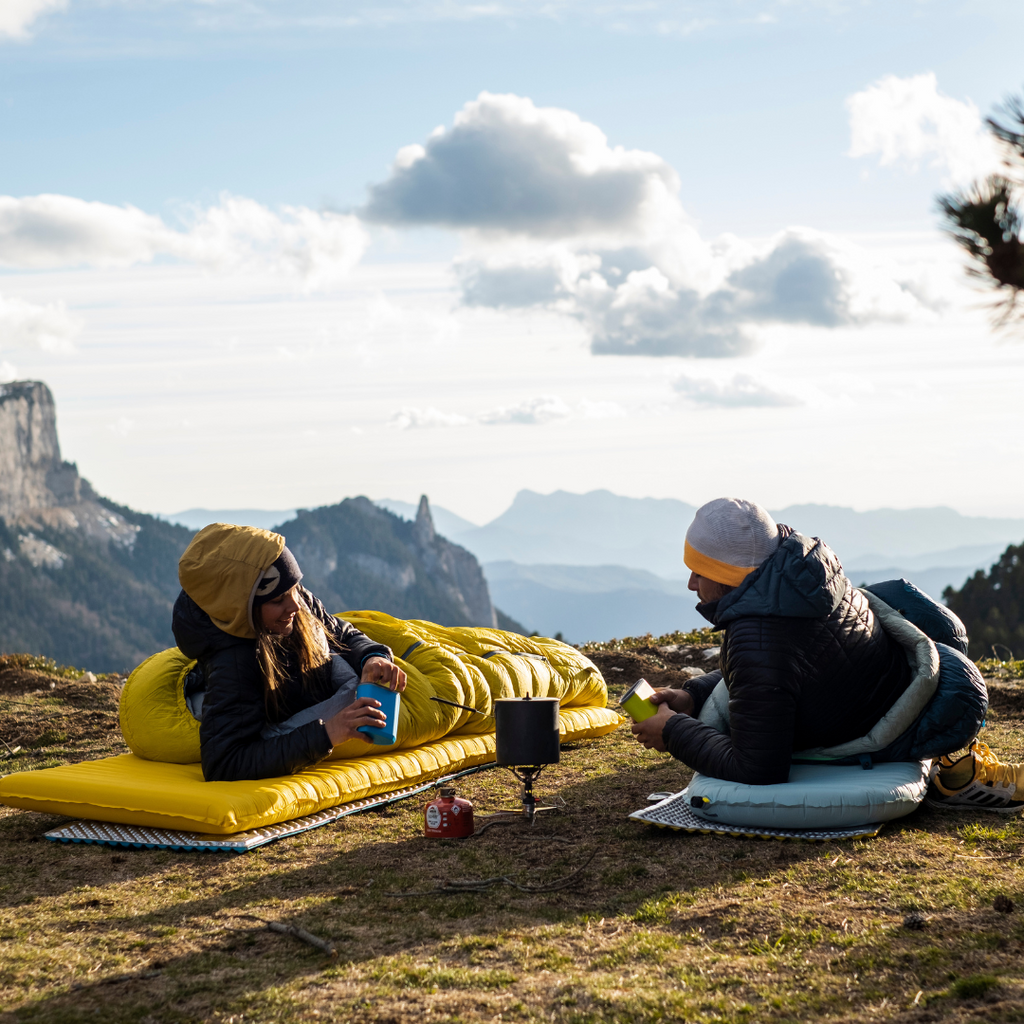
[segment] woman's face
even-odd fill
[[[299,607],[297,595],[297,587],[294,587],[282,595],[259,606],[259,612],[263,630],[279,635],[286,636],[292,632],[294,626],[295,616]]]

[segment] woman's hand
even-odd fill
[[[398,692],[405,691],[407,679],[406,673],[391,661],[379,656],[374,656],[367,659],[363,664],[360,682],[372,682]]]
[[[372,698],[363,697],[357,700],[330,718],[325,725],[332,747],[351,739],[360,739],[368,743],[372,742],[372,738],[364,733],[358,732],[360,728],[378,728],[383,729],[387,727],[387,718],[381,710],[380,702]]]
[[[695,704],[692,694],[682,689],[666,688],[658,688],[649,699],[654,705],[667,705],[673,712],[693,715]]]
[[[643,721],[632,725],[631,730],[636,737],[638,742],[648,749],[653,749],[663,752],[667,750],[663,738],[663,731],[665,723],[676,714],[667,703],[662,703],[659,707],[657,713]]]

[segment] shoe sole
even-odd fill
[[[944,801],[937,801],[927,797],[922,802],[927,806],[934,809],[947,810],[983,811],[1008,816],[1017,815],[1024,811],[1024,803],[1015,806],[1001,805],[995,806],[969,802],[955,803]]]

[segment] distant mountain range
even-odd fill
[[[159,516],[162,520],[186,527],[193,533],[212,523],[219,522],[250,526],[271,530],[276,526],[292,520],[297,516],[297,510],[265,510],[243,509],[211,510],[202,508],[193,508],[181,512]],[[414,517],[416,512],[415,506],[410,506]]]
[[[558,632],[575,642],[704,625],[685,586],[689,574],[682,562],[682,541],[696,507],[675,499],[634,499],[599,490],[577,495],[559,490],[547,496],[523,489],[504,513],[481,527],[438,505],[431,510],[438,533],[473,553],[483,563],[494,603],[528,628],[549,636]],[[959,588],[976,570],[989,568],[1009,544],[1024,540],[1024,519],[969,517],[943,507],[860,512],[844,507],[807,504],[772,511],[775,518],[806,534],[823,538],[838,554],[854,584],[904,577],[941,601],[945,587]],[[266,517],[289,515],[248,510],[229,512],[196,509],[170,518],[197,527],[220,517],[262,526]],[[410,521],[416,517],[417,505],[386,498],[374,504]]]
[[[618,566],[525,565],[504,561],[487,563],[484,567],[493,600],[514,617],[542,635],[560,633],[567,642],[575,643],[651,633],[655,636],[680,629],[690,629],[709,624],[695,609],[696,597],[688,591],[685,580],[667,580],[646,571]]]
[[[602,491],[581,494],[519,492],[507,511],[485,526],[477,526],[443,508],[432,509],[440,530],[482,560],[495,602],[531,629],[547,635],[559,632],[573,642],[704,625],[684,584],[689,574],[682,562],[682,541],[696,507],[675,499],[633,499]],[[867,511],[822,505],[796,505],[771,512],[775,518],[809,535],[822,537],[838,553],[851,579],[858,584],[904,576],[940,601],[947,586],[959,588],[977,569],[987,569],[1008,545],[1024,539],[1024,520],[963,516],[948,508]],[[415,512],[415,506],[392,500],[378,503],[405,517]]]

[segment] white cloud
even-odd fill
[[[82,327],[81,322],[69,315],[63,302],[39,306],[21,299],[0,295],[0,346],[7,348],[38,347],[48,351],[68,351]]]
[[[925,312],[924,291],[919,282],[903,282],[896,270],[878,263],[859,248],[834,237],[803,229],[790,229],[757,249],[731,238],[707,248],[702,272],[680,271],[659,246],[570,252],[556,246],[512,259],[488,254],[461,259],[456,266],[465,304],[503,309],[541,307],[566,314],[585,326],[594,353],[658,356],[727,357],[749,354],[756,346],[748,327],[755,324],[784,323],[836,327],[905,320]],[[696,287],[686,279],[710,281],[710,286]]]
[[[464,306],[500,309],[543,308],[570,316],[585,326],[593,353],[727,358],[749,353],[755,346],[751,325],[781,323],[836,327],[910,318],[926,309],[920,284],[907,283],[837,239],[800,228],[782,232],[766,246],[754,247],[727,236],[712,243],[702,239],[679,202],[676,173],[656,154],[611,146],[600,129],[567,110],[537,107],[526,97],[483,93],[457,113],[452,128],[438,128],[422,143],[401,148],[389,179],[372,189],[363,216],[399,226],[429,224],[462,230],[468,254],[454,263]]]
[[[524,400],[512,406],[500,406],[479,415],[478,421],[485,425],[505,425],[509,424],[532,425],[539,425],[555,421],[568,419],[571,415],[571,409],[559,398],[550,394]]]
[[[801,405],[801,401],[793,396],[776,391],[757,381],[749,375],[737,374],[728,382],[719,382],[714,380],[681,376],[674,381],[672,387],[683,397],[696,404],[731,408],[744,407],[785,407]]]
[[[29,36],[29,29],[35,20],[47,11],[64,9],[67,5],[67,0],[0,0],[0,38],[6,37],[23,40]]]
[[[354,216],[315,211],[305,207],[284,206],[277,213],[251,199],[224,196],[219,205],[198,212],[192,227],[168,250],[173,254],[219,270],[242,270],[252,267],[269,266],[297,276],[309,290],[329,286],[346,276],[360,259],[368,244],[368,235]]]
[[[915,172],[922,163],[944,170],[949,184],[964,184],[998,170],[999,152],[975,105],[969,101],[961,101],[940,93],[934,72],[905,78],[889,75],[847,99],[851,136],[849,157],[877,156],[882,166],[901,164]]]
[[[169,226],[159,217],[130,206],[121,207],[59,195],[40,195],[20,198],[0,195],[0,265],[14,268],[37,269],[73,266],[124,267],[166,257],[191,262],[212,270],[239,271],[268,268],[299,279],[306,289],[324,288],[342,279],[361,258],[369,239],[356,217],[289,206],[274,211],[246,197],[223,196],[218,206],[188,211],[188,222],[181,230]]]
[[[402,430],[430,428],[458,427],[467,425],[471,422],[468,417],[458,414],[444,413],[432,407],[425,408],[405,407],[393,414],[388,424]]]
[[[128,436],[134,431],[135,425],[135,421],[129,417],[121,416],[108,425],[109,430],[115,434],[123,438]]]
[[[14,380],[18,378],[18,372],[16,367],[6,360],[0,361],[0,382],[6,382]]]
[[[625,410],[620,404],[610,401],[602,401],[594,402],[584,399],[579,402],[577,407],[579,413],[583,418],[594,419],[624,418],[627,414]]]
[[[678,176],[664,160],[652,153],[610,146],[602,131],[569,110],[536,107],[529,98],[483,92],[456,114],[451,129],[439,128],[422,144],[400,149],[389,178],[373,188],[363,214],[369,220],[401,226],[429,225],[548,238],[645,233],[658,225],[667,206],[677,209]]]
[[[523,400],[513,405],[496,407],[471,416],[455,413],[446,413],[431,407],[426,408],[404,407],[393,414],[387,425],[403,430],[429,428],[463,427],[475,424],[489,426],[512,425],[526,425],[535,426],[577,418],[598,419],[626,417],[626,411],[616,402],[581,400],[577,405],[575,411],[560,398],[552,395],[544,395]]]

